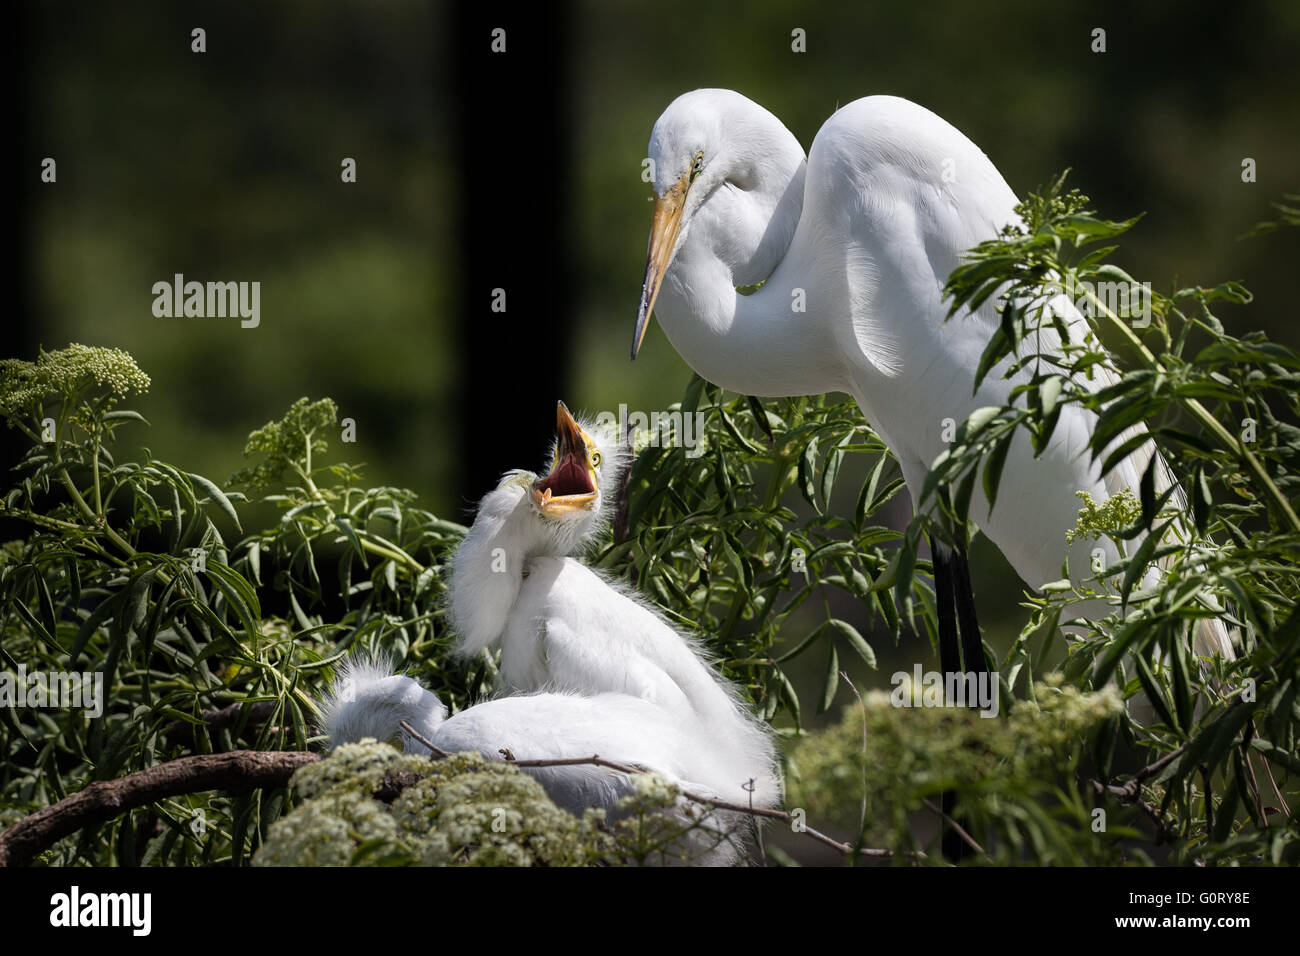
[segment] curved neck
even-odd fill
[[[787,260],[802,214],[805,166],[802,149],[786,131],[798,159],[786,145],[786,174],[770,174],[747,190],[726,183],[716,189],[695,209],[663,282],[655,310],[661,325],[676,350],[702,377],[726,389],[757,396],[776,397],[821,393],[843,387],[846,379],[830,339],[830,327],[808,293],[806,271]],[[761,282],[761,288],[744,296],[736,289]]]
[[[458,636],[453,652],[460,656],[471,656],[498,643],[520,591],[525,563],[533,554],[564,552],[553,535],[539,518],[528,499],[527,486],[535,476],[519,473],[503,481],[501,485],[482,499],[476,518],[454,555],[448,588],[451,622]]]

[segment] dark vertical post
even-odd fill
[[[562,395],[573,347],[570,184],[573,178],[566,88],[567,2],[522,5],[456,4],[447,41],[454,74],[447,79],[457,93],[454,138],[448,145],[458,177],[454,202],[459,208],[456,232],[459,340],[454,345],[462,364],[457,403],[459,496],[466,508],[493,487],[504,469],[539,465],[553,433],[556,399],[566,398],[580,406],[582,398]],[[505,312],[493,311],[496,290],[504,290]]]
[[[32,252],[34,235],[33,209],[40,189],[58,189],[58,185],[45,185],[40,182],[40,163],[48,153],[34,133],[38,126],[31,113],[32,90],[39,88],[39,78],[34,76],[30,16],[26,5],[17,5],[9,14],[8,61],[17,64],[25,80],[21,87],[24,92],[12,103],[10,116],[16,135],[13,141],[17,148],[6,150],[7,181],[16,187],[8,191],[11,204],[7,221],[17,235],[16,253],[5,257],[7,300],[0,326],[3,330],[3,346],[0,357],[34,361],[37,345],[35,304],[33,300],[30,277],[35,274]],[[11,469],[28,449],[29,443],[23,434],[0,423],[0,480],[5,488],[13,476]],[[19,537],[31,532],[29,524],[0,520],[0,540]]]

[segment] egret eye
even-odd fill
[[[602,460],[602,456],[600,452],[592,452],[591,460],[593,467],[600,467]]]
[[[702,170],[704,158],[703,152],[698,152],[695,157],[691,169],[691,178],[692,180],[698,176]]]

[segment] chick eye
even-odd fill
[[[592,465],[595,467],[599,467],[602,461],[602,457],[601,453],[597,452],[593,452],[591,457]]]

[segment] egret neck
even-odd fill
[[[642,325],[649,320],[650,304],[671,343],[702,377],[732,390],[768,398],[818,393],[847,388],[847,381],[825,312],[816,308],[799,282],[785,282],[781,277],[801,274],[788,255],[802,214],[807,159],[797,140],[775,116],[739,96],[732,105],[732,123],[745,126],[746,136],[727,140],[745,149],[707,157],[702,173],[656,183],[656,211],[642,304]],[[761,287],[747,295],[736,290],[757,285]],[[725,169],[725,177],[710,174]]]

